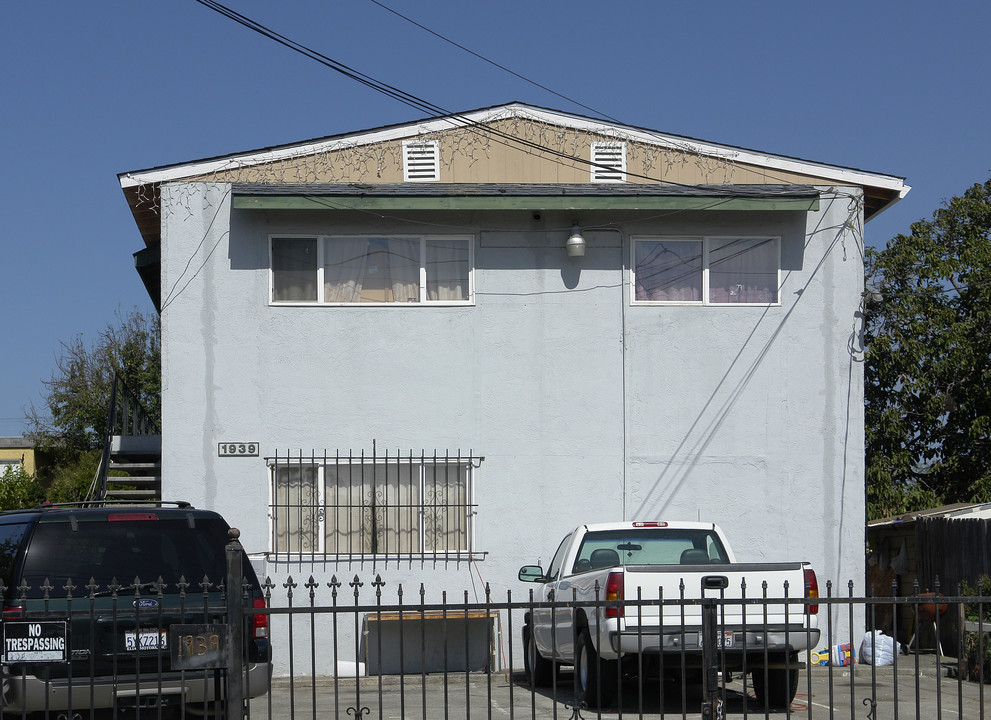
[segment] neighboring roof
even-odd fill
[[[951,519],[991,519],[991,503],[956,503],[948,505],[918,511],[914,511],[891,517],[873,520],[868,522],[868,527],[878,527],[906,523],[910,523],[923,518],[939,517]]]
[[[19,436],[14,437],[0,437],[0,449],[30,449],[34,447],[33,442],[27,438]]]

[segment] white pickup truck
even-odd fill
[[[817,579],[808,562],[737,563],[721,530],[715,524],[695,522],[622,522],[579,526],[564,538],[546,570],[536,564],[520,568],[519,580],[539,583],[523,628],[524,660],[528,678],[534,686],[549,685],[556,665],[574,665],[578,699],[591,707],[608,705],[625,674],[676,676],[685,684],[702,683],[706,658],[723,673],[749,673],[758,702],[772,708],[788,707],[798,690],[799,653],[816,647],[820,633],[817,627]],[[707,618],[711,629],[704,631],[703,620]],[[709,638],[705,654],[702,639]]]

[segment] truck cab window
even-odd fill
[[[555,553],[547,572],[548,579],[555,580],[559,578],[565,552],[570,543],[571,533],[564,538]]]

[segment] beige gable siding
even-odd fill
[[[830,184],[827,180],[735,162],[731,159],[702,154],[687,148],[674,148],[616,136],[607,136],[516,117],[491,123],[492,133],[477,127],[464,127],[420,135],[417,139],[438,141],[440,150],[440,183],[589,183],[590,177],[591,143],[596,142],[626,142],[628,183],[664,182],[685,185],[736,184]],[[403,152],[401,139],[369,144],[348,144],[346,140],[324,152],[314,153],[301,146],[299,156],[268,164],[240,165],[235,157],[225,169],[190,179],[237,183],[399,183],[403,181]]]

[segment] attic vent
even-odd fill
[[[408,182],[423,182],[439,180],[439,150],[437,141],[403,141],[404,161],[404,180]]]
[[[626,182],[626,143],[622,142],[591,143],[591,179],[592,183],[621,182]]]

